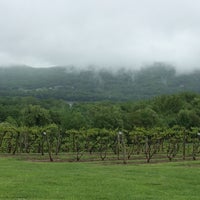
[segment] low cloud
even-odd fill
[[[104,0],[100,1],[88,0],[83,1],[79,0],[41,0],[43,1],[35,0],[0,0],[0,65],[23,64],[37,67],[61,65],[72,65],[83,67],[90,65],[94,65],[104,67],[127,67],[137,69],[144,65],[155,62],[165,62],[176,66],[179,71],[189,71],[193,69],[200,69],[200,15],[199,11],[200,3],[198,0],[170,0],[166,1],[154,0],[143,0],[139,1],[133,0]]]

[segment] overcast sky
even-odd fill
[[[152,62],[167,62],[177,66],[180,69],[200,68],[200,0],[0,0],[0,65],[21,64],[43,67],[59,65],[76,65],[82,67],[90,65],[118,67],[121,66],[136,68]]]

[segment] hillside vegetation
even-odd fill
[[[8,97],[0,99],[0,152],[12,154],[21,153],[37,153],[41,154],[48,153],[51,161],[53,161],[52,154],[57,155],[60,153],[70,153],[68,158],[79,161],[83,155],[88,155],[89,160],[95,157],[102,160],[109,159],[119,159],[122,152],[125,164],[127,159],[146,159],[147,163],[153,158],[169,159],[170,161],[176,157],[186,159],[198,159],[200,151],[199,125],[200,123],[200,95],[191,93],[183,93],[174,95],[156,97],[151,100],[140,101],[136,102],[122,102],[118,103],[106,102],[80,103],[70,104],[62,100],[52,100],[54,99],[43,100],[30,97]]]
[[[178,91],[193,90],[198,92],[198,72],[188,75],[176,75],[175,69],[165,66],[159,66],[146,68],[136,72],[124,70],[113,72],[103,70],[95,71],[94,69],[78,71],[73,68],[56,68],[40,69],[24,67],[10,68],[1,68],[0,90],[1,94],[0,103],[0,152],[12,154],[23,153],[38,153],[42,155],[48,153],[50,161],[54,161],[54,156],[63,153],[69,154],[68,160],[73,160],[80,161],[85,154],[87,160],[96,159],[107,160],[111,159],[118,160],[123,153],[123,162],[126,163],[128,159],[150,162],[150,160],[165,159],[172,160],[176,157],[178,159],[198,159],[200,151],[200,126],[200,96],[198,93],[184,92],[175,94],[156,96],[154,95],[165,93],[173,93]],[[136,99],[139,101],[132,101]]]
[[[22,66],[6,68],[0,68],[0,96],[33,96],[41,98],[50,98],[63,99],[69,101],[100,101],[105,100],[118,101],[137,100],[151,98],[151,97],[163,94],[169,94],[186,91],[200,92],[200,87],[199,83],[200,79],[200,71],[196,71],[190,74],[177,75],[174,68],[163,64],[156,64],[149,67],[136,71],[124,69],[120,69],[114,72],[105,69],[97,70],[94,68],[90,68],[82,70],[78,70],[72,67],[33,68]]]

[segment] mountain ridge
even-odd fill
[[[79,70],[74,67],[66,67],[62,66],[46,68],[35,68],[27,66],[3,67],[0,68],[0,96],[32,96],[40,98],[50,98],[63,99],[69,101],[100,101],[104,100],[117,101],[138,100],[151,98],[158,95],[167,94],[171,94],[181,92],[187,92],[187,91],[200,93],[200,85],[198,85],[200,80],[200,71],[197,70],[188,74],[177,74],[175,68],[171,66],[158,63],[136,71],[129,69],[121,68],[115,71],[113,71],[106,69],[96,69],[91,67],[86,69]]]

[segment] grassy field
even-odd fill
[[[155,200],[171,200],[175,199],[180,200],[199,200],[200,196],[199,190],[200,186],[200,161],[191,161],[156,164],[141,164],[137,165],[107,164],[91,162],[92,163],[83,162],[79,163],[59,162],[35,162],[22,160],[18,160],[14,158],[5,157],[0,159],[0,199],[65,199],[74,200],[78,199],[82,200],[86,199],[89,200],[91,199],[126,200],[146,200],[150,199]]]

